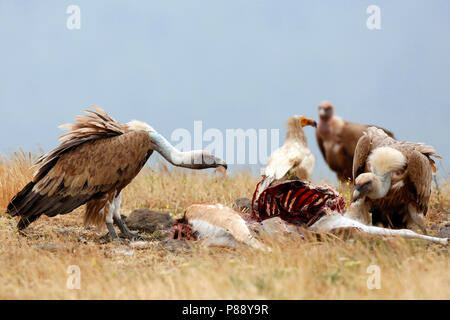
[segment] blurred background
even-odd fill
[[[294,114],[317,118],[317,106],[323,100],[329,100],[334,104],[337,114],[350,121],[380,125],[393,131],[399,139],[432,144],[443,158],[439,167],[441,174],[449,167],[450,107],[450,6],[449,0],[415,1],[295,1],[231,0],[147,1],[75,0],[71,1],[1,0],[0,5],[0,138],[0,153],[7,154],[19,148],[32,152],[47,151],[58,145],[57,138],[62,132],[57,126],[72,121],[75,116],[92,104],[100,106],[122,123],[135,119],[147,122],[169,139],[174,129],[183,128],[193,132],[194,120],[203,120],[203,131],[209,128],[228,129],[280,129],[280,145],[284,141],[286,119]],[[314,179],[337,180],[324,162],[317,146],[314,130],[307,126],[308,145],[317,158]],[[365,24],[369,16],[365,10],[373,3],[381,8],[381,30],[369,30]],[[65,13],[69,5],[79,6],[81,15],[80,29],[68,29],[66,23],[71,14]],[[232,170],[249,167],[258,174],[260,165],[232,165]]]

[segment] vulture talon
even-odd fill
[[[112,223],[106,223],[108,231],[105,235],[101,237],[101,241],[102,240],[106,242],[116,243],[125,244],[126,242],[126,241],[120,238],[117,234]]]
[[[143,237],[136,233],[132,233],[128,228],[121,218],[115,218],[114,216],[114,222],[119,228],[121,232],[120,235],[122,237],[133,241],[134,240],[143,240]]]
[[[121,232],[119,235],[119,238],[122,238],[127,239],[131,241],[142,240],[144,240],[145,239],[141,236],[139,234],[130,232],[126,233]]]

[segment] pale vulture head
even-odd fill
[[[311,126],[316,127],[317,125],[316,121],[313,120],[303,116],[295,115],[294,115],[287,120],[286,125],[288,129],[288,131],[291,130],[300,130],[300,128],[302,128],[306,126]]]
[[[381,147],[374,150],[368,159],[369,165],[371,172],[360,174],[355,181],[355,188],[353,194],[353,202],[364,197],[368,197],[372,199],[379,199],[385,197],[391,188],[392,179],[402,174],[406,165],[406,158],[401,152],[393,148],[387,147]]]
[[[320,103],[318,109],[320,119],[325,120],[330,119],[333,117],[334,113],[334,106],[328,101],[324,101]]]
[[[316,121],[313,120],[305,117],[304,116],[294,115],[287,120],[286,125],[287,129],[286,136],[286,140],[289,140],[294,139],[300,141],[302,141],[306,146],[306,139],[305,134],[303,130],[303,127],[307,126],[311,126],[316,127],[317,125]]]

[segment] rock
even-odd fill
[[[435,236],[437,237],[444,238],[450,238],[450,227],[446,227],[442,228]]]
[[[301,228],[295,225],[288,223],[284,221],[279,217],[275,217],[273,218],[267,219],[262,222],[262,230],[271,235],[290,234],[297,234],[301,235]]]
[[[153,211],[146,209],[137,209],[132,212],[125,220],[126,225],[132,230],[136,230],[148,233],[152,233],[158,230],[166,230],[170,228],[174,225],[174,221],[169,212],[159,212]]]
[[[166,239],[159,242],[159,247],[162,249],[175,253],[186,252],[190,251],[190,245],[186,242],[188,241],[171,239]]]
[[[114,254],[118,255],[129,256],[133,256],[134,254],[134,250],[118,249],[113,249],[111,252]]]
[[[148,248],[153,246],[153,243],[152,243],[148,241],[144,241],[140,240],[141,241],[133,241],[129,243],[129,246],[133,248],[138,249]]]
[[[62,228],[54,228],[55,231],[61,234],[67,234],[70,232],[66,229]]]
[[[247,198],[238,198],[233,205],[232,208],[235,210],[243,212],[250,213],[252,208],[252,200],[251,200]]]

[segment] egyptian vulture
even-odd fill
[[[297,115],[289,118],[286,123],[287,131],[283,146],[275,150],[271,155],[262,176],[263,180],[258,187],[260,193],[269,186],[273,181],[294,180],[311,181],[312,176],[315,164],[315,158],[307,146],[307,140],[304,132],[303,127],[310,125],[316,127],[316,122],[306,117]]]
[[[111,239],[118,238],[113,226],[113,221],[127,238],[137,237],[129,231],[120,218],[121,191],[128,185],[139,172],[155,150],[173,165],[194,169],[201,169],[222,166],[226,169],[226,162],[205,151],[199,150],[181,152],[176,149],[160,134],[147,124],[136,120],[123,124],[113,119],[100,108],[93,106],[95,111],[88,110],[85,115],[80,115],[75,118],[78,123],[63,125],[59,127],[70,131],[60,137],[61,143],[58,147],[39,158],[35,164],[36,168],[33,178],[10,202],[6,212],[13,216],[19,216],[18,229],[22,230],[43,214],[52,217],[59,214],[66,214],[86,203],[84,223],[102,225],[105,221]]]
[[[371,126],[358,142],[355,152],[353,167],[353,176],[356,180],[353,195],[353,202],[362,199],[371,203],[372,224],[380,224],[394,228],[411,228],[415,225],[419,226],[422,231],[426,234],[425,220],[424,216],[427,212],[431,192],[432,174],[437,171],[431,157],[440,158],[435,152],[434,148],[425,144],[400,141],[391,138],[384,131]]]
[[[318,112],[319,120],[316,131],[316,139],[320,150],[324,159],[327,163],[330,169],[336,172],[337,176],[340,181],[347,181],[352,178],[352,168],[354,151],[359,138],[368,130],[369,125],[362,124],[346,121],[339,117],[334,115],[334,107],[329,101],[325,101],[319,104]],[[383,129],[389,136],[393,137],[392,133],[385,129]]]

